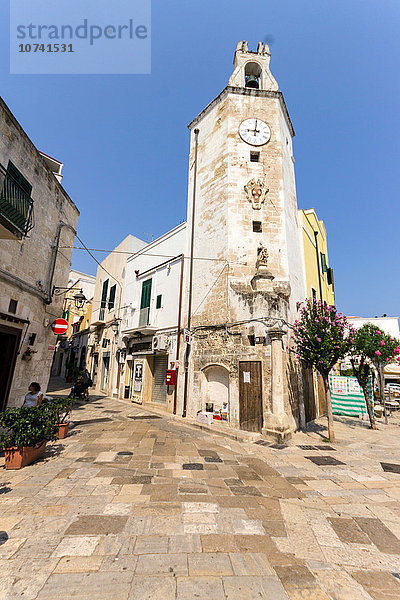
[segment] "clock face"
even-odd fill
[[[271,136],[271,132],[270,128],[266,123],[259,119],[253,118],[249,118],[242,122],[239,128],[239,134],[242,139],[248,144],[256,146],[260,146],[265,144],[269,141]]]

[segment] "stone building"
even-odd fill
[[[38,151],[4,102],[0,99],[0,282],[0,408],[21,405],[30,382],[37,380],[45,391],[48,382],[56,339],[51,327],[52,322],[62,314],[63,296],[55,294],[55,288],[66,287],[71,263],[72,249],[79,211],[60,184],[62,163]]]
[[[191,337],[181,361],[188,366],[183,389],[183,414],[194,415],[207,407],[227,413],[230,425],[251,431],[262,431],[265,436],[280,439],[287,437],[302,421],[302,405],[299,399],[299,377],[296,366],[287,352],[287,324],[296,318],[296,302],[304,298],[305,282],[301,233],[298,220],[292,139],[294,131],[283,96],[269,68],[270,54],[268,46],[259,42],[257,51],[248,51],[247,42],[239,42],[234,57],[234,70],[228,85],[189,125],[191,134],[189,164],[188,205],[188,239],[185,255],[194,258],[186,279],[188,321]]]

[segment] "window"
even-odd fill
[[[260,152],[250,151],[250,161],[253,162],[259,162],[260,156]]]
[[[107,296],[109,281],[108,279],[103,282],[101,301],[101,308],[106,308],[107,300]]]
[[[142,309],[150,307],[152,281],[152,280],[153,279],[148,279],[142,283],[142,287],[141,302],[140,308]]]
[[[321,267],[322,273],[323,273],[327,272],[328,268],[327,267],[326,256],[324,253],[320,252],[321,263]]]
[[[14,314],[16,313],[17,307],[18,302],[16,300],[12,299],[10,299],[9,305],[8,312]]]
[[[253,221],[253,232],[256,232],[261,233],[262,231],[262,222],[260,221]]]
[[[33,188],[28,181],[24,178],[20,172],[10,160],[7,167],[7,173],[22,189],[29,197]]]
[[[110,289],[110,291],[108,303],[108,309],[110,310],[114,308],[115,304],[116,288],[116,284],[114,284]]]
[[[160,309],[162,306],[162,295],[157,295],[156,302],[156,309]]]
[[[317,294],[315,289],[313,287],[312,290],[312,300],[315,301],[317,300]]]

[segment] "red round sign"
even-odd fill
[[[69,325],[67,321],[66,320],[62,318],[58,318],[52,323],[51,327],[53,331],[56,335],[60,335],[65,333],[68,329]]]

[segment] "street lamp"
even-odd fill
[[[87,300],[81,288],[73,297],[76,309],[82,309]]]
[[[110,325],[112,330],[116,337],[117,333],[118,335],[119,327],[119,323],[118,319],[115,319]]]

